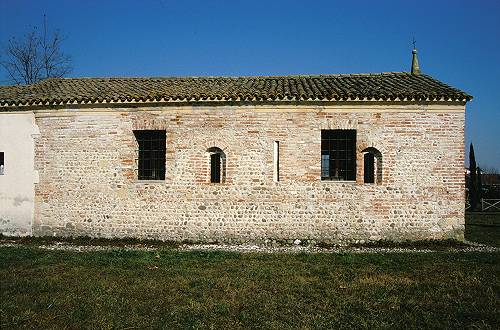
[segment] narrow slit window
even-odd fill
[[[134,131],[138,146],[138,155],[137,164],[138,180],[165,180],[165,164],[166,158],[165,154],[166,148],[166,130],[141,130],[139,131]]]
[[[351,181],[356,181],[356,130],[321,130],[321,179],[324,180]]]
[[[0,175],[4,175],[4,170],[5,166],[4,161],[4,152],[0,152]]]
[[[212,153],[211,156],[211,183],[220,183],[221,181],[221,158],[220,153]]]
[[[373,153],[368,152],[364,154],[364,182],[367,183],[374,183],[375,181],[375,158]]]
[[[382,184],[382,155],[380,151],[373,147],[369,147],[362,151],[363,155],[363,165],[364,183],[371,183]]]
[[[210,183],[221,183],[225,182],[226,172],[225,174],[226,162],[226,158],[225,154],[221,149],[216,147],[212,147],[207,150],[210,156]]]
[[[279,141],[274,141],[273,148],[273,180],[274,182],[278,182],[280,180],[279,173]]]

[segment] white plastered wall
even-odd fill
[[[5,235],[12,236],[20,236],[31,235],[34,212],[34,184],[38,181],[38,177],[37,173],[34,169],[34,140],[39,133],[38,127],[36,126],[33,112],[0,112],[0,152],[4,152],[4,174],[0,176],[0,232]]]

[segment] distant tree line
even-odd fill
[[[482,198],[498,198],[498,192],[499,194],[497,180],[494,176],[500,174],[497,168],[490,167],[484,169],[478,166],[476,162],[473,144],[470,144],[469,159],[469,174],[466,178],[467,180],[468,194],[467,196],[470,206],[469,210],[473,211],[479,208]],[[485,186],[483,180],[485,174],[487,181]],[[486,192],[485,196],[482,195]]]

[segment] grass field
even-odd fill
[[[224,328],[228,329],[369,328],[497,328],[500,323],[500,253],[452,253],[448,252],[393,254],[248,254],[220,252],[181,252],[167,247],[155,252],[118,250],[105,252],[86,252],[50,251],[26,247],[0,247],[0,328],[64,329],[69,328],[130,329]]]
[[[500,226],[483,226],[471,225],[466,228],[465,237],[466,239],[473,242],[477,242],[485,244],[496,247],[500,247]]]
[[[470,241],[486,244],[491,246],[500,247],[500,213],[483,213],[476,212],[472,213],[466,213],[466,223],[465,238]]]
[[[92,244],[117,246],[117,250],[94,252],[50,251],[37,248],[39,244],[55,244],[52,238],[20,239],[17,247],[0,246],[0,329],[64,329],[87,328],[112,329],[315,329],[338,328],[453,328],[498,329],[500,322],[500,253],[471,252],[448,252],[446,242],[431,244],[438,252],[424,253],[356,254],[352,253],[330,254],[279,254],[178,251],[173,243],[147,242],[158,251],[127,251],[119,248],[126,244],[140,243],[133,240],[123,241],[91,240]],[[495,225],[498,218],[490,215],[467,214],[467,222],[484,225],[467,225],[465,235],[468,240],[500,247],[500,227]],[[71,240],[72,244],[89,244],[89,238]],[[425,249],[425,242],[414,246]]]

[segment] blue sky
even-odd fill
[[[367,1],[274,1],[270,0],[224,1],[159,0],[143,1],[82,1],[0,0],[0,44],[4,45],[11,36],[21,36],[43,21],[43,14],[47,15],[49,27],[60,29],[67,38],[63,46],[64,50],[72,56],[74,69],[71,76],[80,77],[121,76],[215,76],[311,74],[409,71],[411,60],[411,41],[415,36],[422,71],[442,81],[465,91],[474,96],[474,100],[467,105],[466,122],[466,143],[474,142],[476,159],[480,166],[500,168],[500,1],[496,0]],[[0,71],[0,81],[5,80],[5,75]]]

